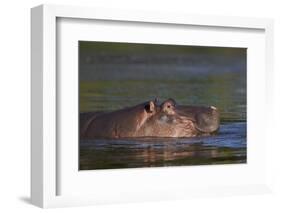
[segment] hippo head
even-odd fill
[[[217,132],[219,125],[219,113],[216,107],[190,106],[179,105],[171,98],[165,101],[159,105],[157,98],[155,101],[149,101],[144,104],[145,114],[145,118],[142,123],[140,130],[138,134],[145,136],[172,137],[189,137],[198,135],[211,134]]]
[[[108,112],[93,112],[80,115],[81,138],[91,139],[92,138],[115,138],[138,137],[191,137],[199,135],[208,135],[217,131],[219,127],[219,111],[214,107],[191,106],[177,105],[174,99],[169,99],[161,103],[156,100],[143,103],[135,106],[129,107],[114,111]]]

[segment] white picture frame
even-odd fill
[[[273,88],[273,21],[270,19],[207,16],[199,15],[155,13],[146,11],[128,11],[107,9],[66,6],[42,5],[31,9],[31,39],[32,43],[31,50],[32,61],[31,65],[32,71],[32,113],[31,126],[32,132],[31,155],[31,200],[33,204],[44,208],[51,207],[85,205],[104,203],[129,202],[130,201],[135,202],[145,200],[157,200],[174,199],[198,196],[244,194],[270,192],[270,177],[271,177],[269,161],[266,161],[262,171],[266,177],[252,184],[247,183],[239,184],[204,187],[200,187],[198,183],[194,183],[194,188],[179,188],[171,186],[164,190],[157,190],[155,187],[155,192],[148,195],[144,193],[124,193],[121,197],[117,191],[110,193],[110,189],[105,193],[93,196],[88,194],[70,195],[58,194],[58,184],[61,184],[58,177],[61,168],[58,164],[59,155],[57,141],[57,107],[58,99],[57,90],[59,82],[57,79],[57,22],[59,18],[69,19],[106,20],[124,22],[149,23],[173,26],[183,26],[188,25],[204,27],[225,28],[229,30],[240,29],[249,29],[260,30],[264,32],[265,52],[263,73],[267,78],[259,80],[264,80],[265,86],[262,90],[265,96],[264,103],[268,109],[272,109],[273,102],[271,92]],[[271,131],[268,127],[271,120],[270,114],[272,110],[268,110],[263,119],[267,131],[262,133],[267,142],[266,146],[268,146]],[[154,170],[147,171],[139,170],[137,174],[144,173],[154,173]],[[162,173],[159,169],[155,174]],[[213,170],[206,168],[210,173]],[[121,171],[115,171],[116,175]],[[234,168],[229,167],[228,171]]]

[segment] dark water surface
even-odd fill
[[[116,140],[80,140],[80,160],[79,164],[81,170],[167,166],[215,164],[246,163],[246,84],[246,49],[240,48],[220,48],[188,47],[176,46],[123,44],[94,42],[80,42],[79,69],[79,102],[80,112],[114,110],[138,104],[158,97],[162,101],[169,98],[173,98],[181,105],[192,105],[215,106],[220,109],[222,123],[218,135],[205,137],[171,139],[167,138],[147,138]]]
[[[246,163],[246,124],[243,122],[237,122],[233,123],[226,123],[221,125],[220,133],[214,136],[189,138],[145,138],[116,140],[87,140],[81,142],[80,147],[80,169],[83,170],[100,169],[123,168],[148,167],[167,166],[199,165],[214,164]]]

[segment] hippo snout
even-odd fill
[[[215,106],[211,106],[207,109],[204,109],[197,113],[195,122],[196,124],[196,128],[200,131],[206,133],[213,133],[218,131],[220,123],[220,116],[218,108],[214,107]]]

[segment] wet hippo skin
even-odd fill
[[[217,132],[219,128],[219,113],[218,109],[212,106],[208,107],[196,106],[188,106],[178,105],[173,99],[169,99],[160,104],[159,104],[157,100],[144,102],[138,105],[110,112],[92,112],[80,113],[80,138],[83,139],[106,138],[121,138],[144,137],[191,137],[205,135],[209,135]]]

